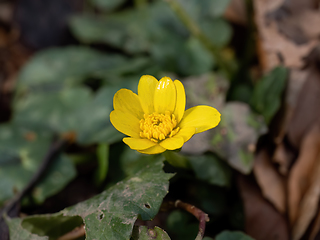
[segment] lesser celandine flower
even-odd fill
[[[159,81],[151,75],[145,75],[140,78],[138,89],[138,95],[127,89],[120,89],[114,96],[114,111],[111,112],[110,117],[111,122],[116,129],[128,136],[122,139],[129,147],[142,153],[151,154],[161,153],[167,150],[173,150],[181,148],[194,134],[202,132],[215,127],[220,121],[220,113],[213,107],[202,105],[191,108],[185,111],[186,98],[183,84],[177,80],[173,81],[168,77],[164,77]]]

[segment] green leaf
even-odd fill
[[[53,195],[57,193],[61,190],[72,180],[76,177],[76,170],[72,162],[67,155],[60,155],[57,159],[56,158],[47,172],[45,177],[39,182],[32,192],[32,196],[35,202],[39,204],[43,203],[46,198]]]
[[[18,192],[22,190],[30,180],[39,167],[41,162],[49,148],[51,140],[51,136],[46,132],[35,132],[26,127],[10,124],[12,125],[0,125],[0,205],[6,200],[10,199]],[[69,159],[65,156],[59,156],[51,166],[43,180],[37,185],[32,193],[32,196],[36,202],[41,203],[48,197],[53,195],[61,190],[70,180],[74,178],[76,173],[73,165]]]
[[[219,234],[216,236],[216,240],[254,240],[251,237],[239,231],[223,231],[223,232]]]
[[[100,9],[98,10],[102,10],[108,12],[112,11],[116,9],[122,5],[127,1],[125,0],[107,0],[109,1],[101,0],[90,0],[90,3],[94,5],[96,7]]]
[[[110,124],[109,115],[113,108],[112,106],[114,93],[120,88],[116,87],[105,87],[100,89],[95,96],[86,88],[82,87],[76,87],[74,88],[66,88],[59,92],[43,93],[32,94],[25,99],[17,101],[15,107],[15,114],[13,120],[17,125],[25,125],[29,127],[62,134],[69,132],[75,133],[77,142],[84,145],[90,144],[98,142],[111,143],[118,141],[124,136],[120,133]]]
[[[202,1],[192,0],[187,1],[181,0],[177,0],[189,15],[191,17],[195,20],[198,21],[204,18],[213,18],[220,17],[224,14],[225,10],[229,4],[231,0],[214,0],[216,1],[208,0],[200,0]]]
[[[78,85],[87,78],[93,77],[98,78],[104,78],[108,75],[111,79],[114,75],[120,75],[134,72],[149,63],[149,59],[145,58],[139,58],[130,59],[123,56],[112,54],[104,54],[89,48],[83,47],[76,47],[68,47],[54,48],[42,51],[34,55],[23,68],[20,73],[18,79],[18,88],[20,91],[47,92],[57,91],[63,88]]]
[[[123,50],[129,53],[139,53],[148,51],[150,44],[147,34],[149,34],[147,30],[147,26],[151,14],[146,10],[142,9],[143,10],[132,10],[110,15],[103,18],[102,17],[98,18],[94,16],[79,15],[72,18],[71,17],[70,26],[72,32],[81,42],[88,43],[103,43]]]
[[[231,39],[232,35],[232,29],[229,23],[227,22],[223,19],[219,18],[214,18],[216,19],[205,19],[199,22],[200,27],[201,29],[204,33],[211,41],[214,46],[218,47],[222,47],[228,44]]]
[[[179,38],[169,33],[167,35],[167,39],[164,38],[156,44],[152,45],[151,51],[151,55],[161,66],[165,70],[179,73],[182,75],[198,75],[209,71],[214,65],[214,60],[212,56],[201,44],[196,38],[192,37],[188,38],[187,41],[183,38]]]
[[[228,162],[230,166],[245,174],[249,174],[253,166],[254,152],[257,141],[259,136],[266,131],[266,127],[262,119],[257,116],[252,112],[247,104],[239,102],[228,102],[221,112],[221,121],[217,127],[213,130],[214,134],[212,141],[212,150]]]
[[[35,234],[33,234],[28,231],[21,226],[22,219],[18,218],[14,218],[12,219],[8,217],[5,217],[5,220],[8,225],[9,229],[9,231],[10,239],[15,240],[15,239],[24,240],[49,240],[49,238],[47,237],[42,237]]]
[[[132,238],[132,240],[170,240],[170,238],[166,232],[160,228],[158,227],[156,227],[152,229],[145,226],[138,226],[140,227],[135,226],[133,231]]]
[[[288,72],[287,68],[281,67],[276,67],[269,73],[260,80],[255,87],[251,99],[251,106],[259,113],[263,115],[267,124],[269,124],[273,117],[279,109],[281,104],[281,100],[282,94],[285,88]]]
[[[197,178],[208,182],[208,183],[220,186],[230,186],[232,174],[232,172],[229,166],[224,162],[212,154],[204,154],[206,155],[194,156],[188,156],[191,165],[193,170],[195,171],[196,175]]]
[[[59,222],[59,214],[64,217],[77,216],[81,216],[84,222],[86,231],[86,239],[91,239],[126,240],[130,238],[134,223],[139,215],[142,220],[151,220],[158,212],[163,199],[168,191],[168,181],[172,175],[164,173],[162,169],[163,165],[162,161],[154,161],[145,166],[143,169],[136,174],[118,183],[104,192],[74,206],[67,208],[59,213],[50,215],[42,215],[26,217],[23,221],[22,225],[33,233],[38,233],[43,231],[42,225],[44,220],[52,229],[64,223]],[[49,234],[48,232],[43,234]]]

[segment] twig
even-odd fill
[[[173,207],[182,209],[190,213],[196,217],[199,221],[199,231],[197,236],[195,240],[200,240],[203,238],[205,231],[206,222],[209,222],[210,218],[209,220],[208,214],[207,214],[198,208],[193,205],[180,201],[182,200],[177,200],[174,202],[170,202],[168,203],[168,207]],[[165,210],[165,205],[164,208]]]

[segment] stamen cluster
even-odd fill
[[[179,127],[176,128],[177,122],[174,114],[172,114],[168,111],[166,111],[165,114],[154,113],[147,115],[149,114],[144,114],[144,119],[140,119],[140,127],[141,131],[140,133],[140,137],[149,139],[154,142],[162,141],[166,138],[174,136],[179,130]]]

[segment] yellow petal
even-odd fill
[[[157,145],[154,146],[150,148],[143,150],[137,150],[138,152],[146,154],[158,154],[163,152],[167,150],[166,149],[157,144]]]
[[[176,104],[174,112],[174,114],[178,123],[180,122],[183,116],[185,110],[186,100],[185,90],[183,85],[179,80],[175,80],[174,82],[176,89]]]
[[[152,114],[154,111],[154,96],[155,90],[158,84],[158,80],[152,76],[150,75],[143,75],[140,79],[138,87],[138,95],[140,99],[141,105],[144,112],[144,113],[148,114]]]
[[[113,103],[115,111],[116,110],[118,110],[122,112],[127,113],[127,112],[133,115],[139,119],[142,119],[144,114],[143,110],[140,103],[140,100],[137,94],[133,93],[131,90],[125,89],[120,89],[114,96]]]
[[[214,108],[209,106],[200,105],[189,109],[185,111],[184,115],[179,125],[180,128],[182,129],[186,127],[195,127],[196,130],[195,133],[199,133],[215,127],[220,122],[220,118],[221,114]]]
[[[143,150],[149,148],[150,148],[156,145],[158,143],[153,142],[148,139],[136,138],[123,138],[123,142],[125,142],[131,149],[138,150]]]
[[[195,134],[195,129],[196,131],[195,127],[186,127],[179,130],[179,132],[173,137],[183,137],[185,143],[186,142]]]
[[[166,111],[170,111],[170,113],[173,113],[175,108],[176,102],[176,89],[175,85],[172,80],[168,77],[163,77],[158,83],[158,84],[155,90],[154,97],[154,108],[155,112],[164,114]]]
[[[129,113],[125,113],[121,111],[117,110],[115,110],[110,113],[110,120],[113,126],[119,131],[125,134],[126,135],[137,138],[141,137],[140,136],[140,128],[139,119],[135,116]]]
[[[184,141],[183,137],[179,136],[173,136],[175,137],[167,138],[161,142],[160,141],[160,146],[161,146],[166,149],[171,150],[173,150],[178,149],[182,147],[184,143]]]

